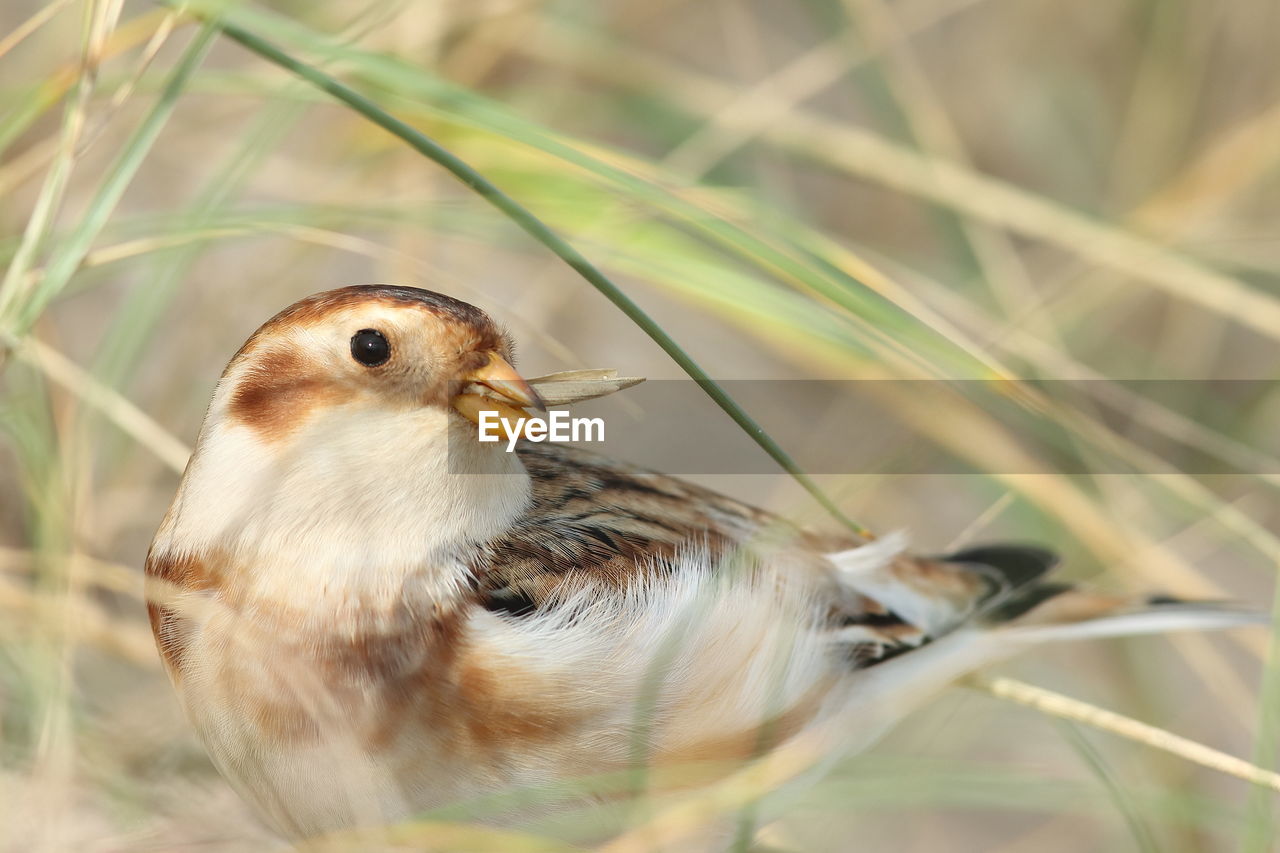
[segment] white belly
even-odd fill
[[[538,615],[507,617],[476,609],[444,651],[410,650],[389,666],[325,668],[289,652],[286,645],[226,613],[215,616],[190,637],[178,686],[185,707],[219,769],[273,827],[291,837],[406,818],[442,805],[515,787],[622,769],[636,758],[635,722],[647,717],[649,759],[661,763],[749,758],[759,746],[761,726],[782,720],[789,732],[822,713],[828,689],[844,668],[812,621],[812,591],[771,582],[723,584],[694,569],[651,590],[607,597],[589,596]]]

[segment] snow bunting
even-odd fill
[[[968,670],[1045,639],[1241,624],[1251,616],[1209,606],[1123,601],[1043,581],[1056,559],[1047,550],[1023,545],[992,545],[934,558],[910,556],[897,536],[869,543],[802,531],[763,511],[691,484],[563,446],[525,443],[515,452],[477,439],[479,411],[523,415],[543,402],[514,369],[511,341],[483,311],[455,299],[409,287],[363,286],[318,293],[265,322],[234,357],[217,385],[192,458],[147,559],[150,617],[161,655],[184,708],[221,772],[275,829],[292,838],[400,818],[470,797],[645,764],[657,767],[747,759],[832,716],[940,686]],[[872,734],[852,715],[850,741]]]

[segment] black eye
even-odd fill
[[[351,339],[351,352],[354,359],[364,365],[372,367],[385,363],[390,358],[390,345],[382,333],[372,329],[365,329],[357,332]]]

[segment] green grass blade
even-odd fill
[[[58,150],[42,184],[40,191],[0,286],[0,320],[19,303],[27,287],[28,272],[41,250],[65,193],[74,164],[76,149],[83,131],[86,107],[94,86],[94,76],[82,71],[75,84],[75,94],[65,108]],[[82,51],[86,55],[92,51],[95,38],[92,8],[86,5]],[[7,115],[3,127],[8,128],[15,126]],[[4,151],[4,144],[0,142],[0,152]]]
[[[621,289],[572,246],[562,239],[539,219],[462,160],[416,129],[391,115],[374,102],[315,68],[292,57],[271,43],[236,25],[224,22],[214,22],[226,36],[249,50],[306,80],[397,137],[445,169],[560,258],[608,299],[664,350],[702,389],[705,393],[828,512],[860,536],[870,536],[868,530],[845,515],[839,508],[752,417],[669,335]]]
[[[1084,735],[1075,725],[1064,721],[1055,721],[1065,737],[1105,788],[1129,829],[1136,848],[1144,853],[1159,853],[1161,848],[1131,795],[1109,766],[1105,757]]]
[[[1254,763],[1261,767],[1270,768],[1275,767],[1277,748],[1280,744],[1280,583],[1273,593],[1271,637],[1265,663],[1258,707],[1259,719],[1253,754]],[[1247,853],[1264,853],[1268,850],[1274,850],[1277,837],[1276,816],[1274,810],[1276,793],[1262,785],[1254,785],[1248,800],[1248,821],[1241,843],[1241,849]]]
[[[46,266],[42,275],[23,304],[9,306],[9,316],[0,320],[13,333],[22,334],[38,317],[51,300],[66,287],[112,214],[117,204],[143,162],[172,112],[190,77],[211,45],[217,32],[217,25],[211,22],[203,26],[187,48],[171,75],[159,99],[130,138],[71,234],[62,241]]]

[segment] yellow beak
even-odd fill
[[[497,412],[500,418],[514,420],[529,417],[526,407],[545,411],[546,406],[540,395],[497,352],[488,352],[486,364],[460,377],[462,383],[461,392],[452,399],[452,406],[469,420],[479,425],[481,411]]]

